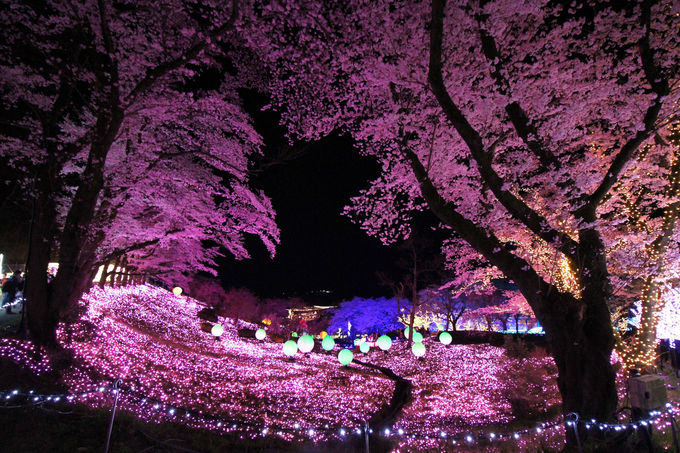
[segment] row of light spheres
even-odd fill
[[[305,334],[299,337],[297,341],[291,340],[286,341],[283,346],[283,351],[286,356],[292,357],[296,354],[298,350],[303,353],[311,352],[314,346],[314,339],[312,335]],[[424,356],[426,349],[422,342],[423,336],[419,332],[413,331],[413,339],[412,352],[416,357],[420,357]],[[349,365],[353,360],[353,353],[350,349],[344,348],[339,351],[338,356],[339,362],[343,365]],[[387,335],[382,335],[376,340],[376,344],[381,350],[385,351],[389,350],[392,345],[392,339]],[[324,350],[331,351],[335,345],[334,339],[329,335],[325,335],[322,339],[321,345]],[[452,343],[452,337],[450,333],[446,332],[442,332],[438,338],[443,344],[448,345]],[[365,354],[369,352],[370,348],[370,343],[363,341],[359,346],[360,352]],[[265,338],[266,332],[262,329],[258,329],[255,337],[261,340]],[[410,331],[408,327],[403,331],[407,339]]]
[[[314,347],[314,339],[312,335],[306,334],[299,337],[297,341],[293,340],[286,341],[283,345],[283,351],[286,356],[293,357],[299,351],[303,353],[310,353]],[[353,360],[353,353],[350,349],[344,348],[339,351],[338,355],[338,359],[341,364],[345,366],[350,364]],[[321,342],[322,348],[326,351],[331,351],[335,346],[335,341],[331,335],[325,335]],[[388,336],[384,335],[378,339],[378,344],[381,349],[386,350],[390,348],[392,344],[391,340]],[[362,352],[368,352],[368,349],[361,348]],[[367,343],[362,343],[362,347],[364,344],[368,345]]]
[[[314,336],[307,334],[300,336],[297,341],[293,340],[286,341],[283,345],[283,351],[286,356],[293,357],[299,351],[306,354],[312,351],[314,347]],[[420,332],[413,331],[413,339],[412,352],[417,357],[421,357],[425,355],[426,349],[422,342],[424,338]],[[344,348],[338,352],[338,360],[343,365],[349,365],[353,360],[353,353],[350,349]],[[376,340],[376,344],[381,350],[385,351],[389,350],[392,345],[392,339],[387,335],[382,335]],[[324,335],[321,344],[322,348],[327,351],[331,351],[335,346],[335,340],[329,335]],[[214,324],[211,330],[211,334],[218,339],[223,334],[224,330],[223,326],[219,324]],[[447,332],[442,332],[439,336],[440,342],[446,345],[451,344],[452,340],[451,334]],[[255,333],[256,340],[264,340],[266,337],[266,331],[260,327]],[[364,341],[359,346],[360,351],[365,354],[369,352],[370,348],[369,343]],[[407,326],[404,331],[404,335],[408,338],[410,330]]]
[[[298,350],[303,353],[307,353],[311,352],[314,346],[314,338],[310,335],[306,334],[299,337],[297,341],[291,340],[286,341],[283,346],[283,352],[289,357],[294,356]],[[413,337],[412,352],[417,357],[421,357],[425,355],[426,349],[422,342],[423,338],[421,332],[413,331]],[[351,350],[344,348],[338,354],[338,359],[342,365],[349,365],[353,360],[353,354]],[[381,350],[385,351],[389,350],[392,345],[392,339],[387,335],[382,335],[376,340],[376,344]],[[322,348],[327,351],[331,351],[335,345],[334,339],[329,335],[322,335]],[[224,330],[223,326],[219,324],[214,324],[210,332],[215,338],[219,338],[223,334]],[[442,332],[439,337],[442,344],[449,345],[452,341],[452,336],[447,332]],[[258,328],[254,336],[259,340],[264,340],[266,333],[264,329]],[[369,352],[371,346],[366,342],[362,342],[359,346],[360,351],[365,354]],[[183,291],[181,287],[174,287],[172,291],[176,296],[180,296]],[[406,327],[404,331],[405,338],[409,337],[410,328]]]

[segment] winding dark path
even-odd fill
[[[370,453],[381,453],[391,451],[394,442],[380,433],[387,427],[391,429],[397,417],[405,406],[411,401],[412,382],[398,375],[390,369],[355,359],[354,363],[380,371],[387,377],[395,382],[395,388],[390,403],[372,416],[368,423],[373,432],[369,439]],[[362,449],[366,445],[362,443]]]

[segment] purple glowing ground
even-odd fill
[[[59,330],[59,338],[63,346],[72,350],[82,366],[69,369],[62,375],[72,393],[84,392],[100,385],[110,385],[117,377],[123,380],[122,407],[146,420],[178,420],[187,410],[193,415],[184,421],[191,426],[225,431],[245,429],[247,435],[261,435],[265,426],[269,434],[280,432],[287,439],[301,437],[321,440],[338,433],[340,429],[353,430],[390,401],[395,384],[379,372],[355,365],[348,369],[340,367],[335,353],[298,354],[293,363],[285,357],[280,344],[239,338],[231,320],[220,319],[225,328],[219,342],[201,328],[196,314],[201,306],[193,299],[150,286],[133,286],[119,289],[94,289],[83,298],[89,308],[79,324]],[[417,435],[437,434],[443,430],[452,433],[512,420],[506,385],[500,378],[503,368],[521,367],[517,360],[507,358],[501,348],[480,345],[448,347],[426,339],[427,355],[419,361],[399,343],[386,353],[375,350],[363,359],[390,368],[413,383],[413,398],[393,427]],[[91,406],[110,406],[112,397],[106,394],[95,394],[85,398]],[[545,390],[551,402],[556,402],[557,394],[551,377],[546,377]],[[47,364],[35,364],[36,371]],[[328,426],[328,432],[317,429]],[[316,430],[310,437],[310,427]]]
[[[137,392],[174,405],[209,414],[266,426],[289,429],[299,426],[326,426],[350,429],[361,424],[390,399],[394,385],[381,374],[363,369],[361,374],[340,368],[334,355],[312,354],[306,357],[300,356],[292,363],[283,356],[280,344],[240,339],[230,321],[224,319],[225,331],[219,343],[200,328],[196,314],[200,307],[194,300],[151,287],[145,286],[102,291],[97,288],[85,297],[90,308],[81,325],[75,327],[68,342],[66,332],[61,332],[61,338],[93,370],[68,374],[66,379],[74,391],[82,391],[90,383],[86,376],[96,371],[111,379],[119,377]],[[414,382],[413,401],[405,409],[396,427],[418,434],[458,431],[474,426],[503,423],[511,419],[507,385],[501,379],[503,369],[523,366],[516,360],[506,358],[502,348],[477,345],[446,347],[436,342],[426,341],[428,352],[424,360],[418,360],[400,344],[387,353],[377,352],[369,355],[369,360],[391,369]],[[558,399],[553,377],[546,376],[544,392],[554,405]],[[97,326],[88,336],[80,330],[88,323]],[[135,407],[140,416],[148,416]]]
[[[201,330],[196,314],[201,307],[189,298],[176,296],[164,290],[147,286],[138,286],[121,289],[101,291],[97,289],[88,294],[89,310],[82,323],[74,327],[73,332],[60,331],[60,338],[89,368],[68,372],[65,379],[74,393],[91,387],[90,375],[97,373],[105,377],[101,382],[109,382],[118,377],[136,394],[191,411],[261,428],[266,426],[270,432],[300,428],[326,426],[330,428],[355,426],[388,402],[395,385],[380,373],[362,370],[358,372],[340,369],[334,356],[323,354],[300,356],[292,363],[282,353],[280,344],[239,339],[235,326],[228,321],[221,320],[225,327],[220,341],[215,341],[211,335]],[[139,405],[139,401],[129,401],[126,407],[144,418],[156,419],[159,412],[152,403]],[[186,423],[213,429],[228,429],[216,420],[196,417]],[[97,326],[87,334],[84,329],[87,324]],[[319,432],[312,438],[321,439],[325,433]]]
[[[121,407],[142,419],[152,421],[180,421],[190,426],[251,437],[277,435],[285,439],[319,441],[352,433],[377,411],[389,403],[395,384],[377,371],[355,364],[348,368],[340,366],[336,358],[338,347],[331,353],[298,354],[294,362],[284,356],[281,344],[238,337],[234,324],[229,319],[219,319],[225,329],[219,342],[201,328],[197,313],[201,306],[193,299],[149,286],[135,286],[118,289],[94,289],[83,299],[89,306],[81,321],[68,329],[62,327],[57,334],[63,346],[73,351],[79,364],[61,373],[71,393],[81,393],[122,378]],[[427,352],[423,359],[416,359],[403,343],[397,343],[387,353],[374,349],[368,355],[356,354],[359,359],[389,368],[413,383],[412,398],[390,428],[390,435],[400,435],[399,445],[405,449],[438,448],[466,434],[489,436],[497,428],[499,436],[522,432],[520,440],[509,439],[515,448],[539,444],[557,447],[563,440],[563,426],[540,431],[507,426],[514,421],[510,399],[520,393],[540,395],[545,408],[559,404],[551,358],[539,355],[524,360],[507,357],[504,349],[485,345],[445,346],[431,337],[424,340]],[[50,370],[49,360],[29,343],[7,339],[0,342],[0,355],[29,367],[36,375]],[[78,398],[94,407],[110,407],[113,399],[109,391]],[[518,390],[516,379],[523,373],[532,375],[532,379],[521,381],[522,389]],[[256,329],[254,325],[240,322],[238,327]]]
[[[414,386],[412,403],[407,407],[400,419],[400,425],[409,430],[419,432],[460,431],[478,426],[508,422],[513,418],[508,397],[514,394],[508,381],[503,381],[504,369],[516,368],[519,375],[522,371],[520,361],[507,358],[502,348],[480,345],[444,345],[433,339],[425,339],[424,344],[428,350],[422,360],[415,359],[411,351],[406,349],[404,343],[395,345],[386,355],[372,354],[370,361],[390,368],[399,375],[411,380]],[[545,374],[541,391],[546,397],[546,407],[560,403],[554,376]],[[544,357],[538,361],[552,362],[552,358]]]
[[[513,374],[518,377],[523,373],[534,373],[538,376],[531,381],[534,388],[523,388],[521,392],[545,395],[545,407],[556,406],[559,402],[555,376],[542,370],[551,368],[552,359],[544,356],[531,358],[531,364],[507,357],[503,348],[481,345],[444,345],[433,337],[423,340],[428,352],[418,361],[404,343],[397,344],[385,355],[378,353],[370,356],[370,361],[390,368],[413,383],[412,401],[405,409],[393,427],[398,433],[400,429],[416,438],[400,440],[400,446],[406,449],[426,450],[447,444],[453,448],[455,440],[447,440],[453,435],[459,435],[454,450],[460,449],[460,434],[470,433],[476,439],[478,435],[488,438],[489,434],[496,430],[495,439],[502,435],[512,444],[511,449],[526,447],[535,448],[535,437],[540,437],[544,445],[559,448],[563,440],[563,431],[558,423],[556,429],[539,434],[530,429],[513,431],[507,424],[514,419],[508,398],[515,396],[518,390],[516,383],[507,378]],[[506,437],[517,431],[523,431],[519,439]],[[479,451],[484,448],[475,444],[474,450]],[[497,445],[490,450],[496,451]]]

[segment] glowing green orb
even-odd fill
[[[404,334],[405,338],[408,338],[409,337],[409,333],[410,329],[411,328],[407,327],[404,330]]]
[[[293,332],[291,335],[291,337],[296,338],[298,337],[298,333],[297,332]]]
[[[297,342],[297,346],[299,350],[303,353],[306,353],[311,352],[314,346],[314,340],[312,336],[307,334],[300,336]]]
[[[347,349],[342,349],[338,354],[338,358],[339,362],[343,365],[348,365],[352,362],[353,358],[353,354],[351,350]]]
[[[413,354],[417,357],[421,357],[425,355],[426,349],[422,342],[417,342],[412,345],[412,350]]]
[[[442,332],[439,336],[439,338],[440,342],[446,345],[447,345],[451,344],[452,340],[452,337],[450,333],[448,332]]]
[[[387,335],[383,335],[378,338],[376,343],[381,350],[385,351],[389,350],[392,345],[392,339]]]
[[[291,340],[287,340],[283,345],[283,351],[286,356],[291,357],[295,355],[297,353],[298,347],[295,341]]]
[[[369,346],[368,342],[364,342],[362,343],[361,343],[359,348],[362,353],[368,353],[370,349],[370,344]]]
[[[335,342],[333,338],[329,335],[328,335],[323,338],[323,339],[321,344],[323,349],[327,351],[329,351],[333,349],[335,345]]]
[[[259,330],[258,328],[255,334],[256,339],[261,340],[263,340],[266,336],[266,332],[264,329],[260,328]]]
[[[213,325],[211,330],[211,334],[216,337],[220,337],[223,334],[224,330],[223,326],[219,324],[214,324],[216,325]]]
[[[418,343],[422,343],[423,338],[422,334],[416,331],[413,334],[413,342]]]

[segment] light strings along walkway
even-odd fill
[[[184,423],[191,427],[201,426],[225,433],[243,433],[253,438],[292,433],[301,438],[305,437],[313,441],[318,441],[318,435],[322,433],[344,440],[354,435],[365,435],[367,426],[369,435],[410,439],[427,439],[440,442],[447,442],[453,445],[503,441],[512,439],[518,441],[524,436],[545,433],[551,430],[561,430],[565,425],[569,429],[574,429],[579,420],[577,414],[565,420],[543,423],[530,428],[505,432],[491,431],[473,433],[451,433],[442,431],[428,435],[409,433],[398,427],[385,427],[376,431],[370,425],[338,427],[298,424],[291,428],[272,425],[262,425],[212,416],[193,412],[184,408],[138,395],[123,388],[117,389],[111,386],[101,386],[85,392],[58,394],[39,394],[34,391],[22,392],[17,389],[0,392],[0,409],[28,408],[49,404],[57,404],[76,403],[91,395],[111,396],[120,390],[120,398],[129,397],[137,401],[137,404],[161,420]],[[600,422],[595,420],[581,421],[587,429],[620,432],[655,427],[662,430],[664,426],[674,427],[674,415],[680,411],[680,405],[667,403],[664,409],[650,412],[649,417],[635,422],[623,423]],[[154,417],[143,417],[148,420]]]

